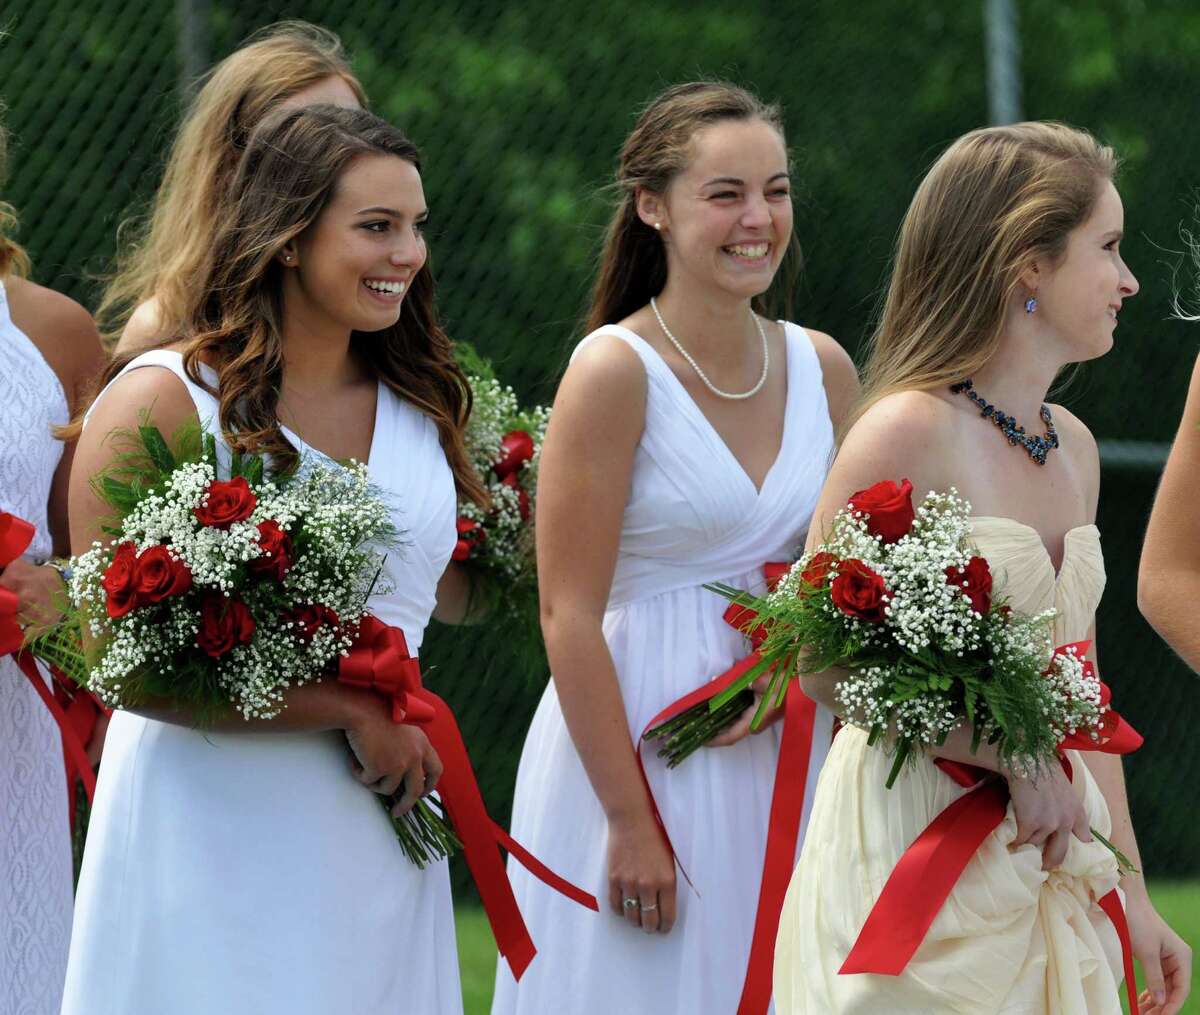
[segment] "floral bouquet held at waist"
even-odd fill
[[[122,449],[114,466],[92,480],[97,495],[114,509],[116,517],[104,530],[110,537],[72,560],[71,611],[54,638],[61,645],[64,632],[83,632],[94,644],[89,663],[71,673],[109,706],[125,709],[162,701],[195,717],[201,726],[232,710],[248,720],[278,716],[288,689],[338,675],[342,659],[351,651],[384,567],[381,549],[402,544],[386,503],[369,482],[365,465],[307,464],[294,474],[266,476],[262,457],[232,456],[230,479],[218,479],[215,441],[194,425],[179,431],[172,450],[155,426],[114,434]],[[403,849],[419,866],[458,845],[443,817],[424,800],[394,824]]]
[[[497,380],[488,362],[466,347],[459,350],[473,393],[473,409],[465,434],[468,455],[490,496],[491,504],[486,510],[470,502],[460,502],[457,523],[458,539],[452,558],[470,567],[484,580],[473,587],[486,597],[488,609],[500,610],[524,622],[520,635],[527,642],[538,643],[537,586],[533,533],[537,475],[540,452],[550,414],[546,407],[522,408],[513,389]]]
[[[973,551],[969,504],[954,491],[929,493],[918,508],[913,507],[910,482],[899,484],[887,480],[855,494],[834,518],[824,542],[801,557],[764,597],[720,584],[708,587],[730,600],[740,627],[755,644],[755,660],[742,675],[706,704],[711,713],[723,708],[764,675],[768,686],[751,727],[758,727],[766,710],[782,703],[788,683],[801,673],[843,667],[852,671],[836,688],[846,721],[869,731],[871,743],[884,745],[895,757],[886,785],[891,787],[906,761],[965,723],[973,730],[973,749],[983,742],[995,745],[1005,765],[1028,770],[1057,761],[1061,741],[1078,736],[1101,738],[1108,709],[1101,682],[1075,645],[1055,653],[1051,637],[1052,609],[1029,617],[1011,610],[996,593],[988,562]]]

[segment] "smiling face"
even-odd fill
[[[666,245],[669,274],[673,281],[684,277],[707,289],[714,289],[744,300],[768,290],[791,239],[793,219],[787,156],[783,140],[776,128],[759,119],[721,121],[698,132],[692,140],[693,156],[687,168],[673,179],[664,196],[642,195],[638,213],[651,227],[659,220]]]
[[[1047,269],[1040,266],[1036,275],[1026,276],[1032,288],[1036,289],[1037,313],[1041,319],[1066,346],[1064,359],[1077,362],[1101,356],[1110,349],[1122,301],[1138,292],[1138,282],[1122,259],[1120,245],[1124,227],[1122,202],[1113,184],[1104,180],[1091,216],[1069,234],[1064,255],[1056,265]]]
[[[408,286],[426,261],[427,253],[422,230],[428,214],[419,172],[414,164],[391,154],[367,154],[354,157],[338,179],[331,199],[315,222],[281,256],[284,272],[284,302],[289,314],[297,313],[336,328],[364,332],[378,331],[396,324]]]

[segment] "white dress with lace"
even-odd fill
[[[54,721],[11,657],[0,658],[0,1014],[5,1015],[52,1015],[59,1011],[71,924],[72,894],[72,862],[67,790],[61,737]],[[61,383],[32,341],[12,322],[4,286],[0,280],[0,467],[0,508],[30,522],[37,530],[26,556],[41,560],[51,555],[51,539],[47,524],[47,507],[52,478],[62,456],[62,444],[51,436],[50,426],[68,422],[68,405]]]

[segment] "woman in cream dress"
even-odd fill
[[[1034,123],[974,131],[952,145],[923,180],[902,227],[890,290],[867,365],[864,392],[815,514],[810,543],[852,492],[885,478],[910,478],[915,498],[953,486],[973,504],[975,540],[1015,610],[1057,608],[1056,643],[1094,637],[1093,618],[1105,580],[1095,516],[1100,470],[1095,441],[1084,425],[1060,407],[1042,404],[1061,367],[1100,356],[1111,347],[1119,306],[1139,288],[1119,254],[1124,212],[1113,182],[1114,155],[1088,135],[1059,125]],[[884,789],[890,759],[855,726],[839,732],[818,784],[808,835],[784,905],[775,959],[775,1004],[781,1013],[1054,1013],[1084,1015],[1120,1012],[1121,953],[1116,932],[1097,902],[1118,883],[1117,861],[1088,828],[1107,836],[1142,869],[1129,817],[1119,757],[1092,752],[1071,756],[1073,781],[1057,768],[1034,781],[1002,767],[993,747],[970,753],[969,730],[961,729],[902,773],[892,790]],[[989,768],[1007,781],[1011,801],[1006,817],[969,862],[911,959],[897,976],[839,972],[884,884],[908,846],[945,807],[966,792],[933,765],[933,755]],[[1141,1012],[1174,1015],[1190,989],[1190,950],[1155,913],[1140,874],[1120,879],[1135,954],[1147,974]],[[805,693],[834,707],[838,672],[804,675]],[[1012,413],[1029,432],[1002,433],[994,417]]]

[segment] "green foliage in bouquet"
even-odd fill
[[[524,673],[540,672],[545,658],[540,632],[534,532],[537,474],[541,448],[550,412],[543,407],[522,408],[513,390],[499,380],[491,363],[467,343],[456,343],[456,355],[471,385],[474,401],[466,436],[467,452],[492,501],[485,510],[471,503],[459,504],[458,539],[453,558],[468,568],[472,575],[471,615],[504,625],[517,651]]]

